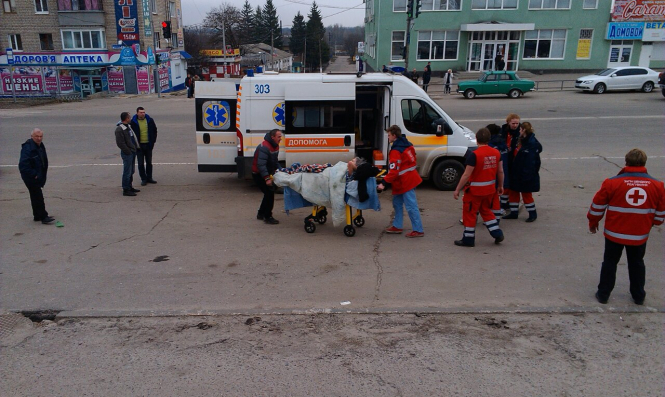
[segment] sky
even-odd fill
[[[360,26],[364,24],[365,9],[365,5],[362,0],[323,0],[316,2],[322,16],[324,26],[338,24],[348,27]],[[241,9],[244,4],[244,0],[181,0],[181,4],[183,9],[183,22],[185,26],[202,23],[206,15],[211,9],[227,3]],[[282,22],[283,27],[290,27],[294,17],[298,11],[304,16],[306,21],[312,4],[312,0],[273,0],[273,3],[276,8],[278,17]],[[266,0],[248,0],[254,10],[258,6],[264,7]],[[358,7],[347,11],[346,10],[354,7]]]

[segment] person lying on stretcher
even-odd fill
[[[367,180],[371,177],[375,177],[380,173],[379,169],[366,162],[364,158],[356,157],[347,163],[346,184],[353,180],[358,181],[358,201],[363,202],[369,199],[369,195],[367,191]]]

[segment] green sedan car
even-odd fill
[[[504,94],[511,98],[517,98],[529,91],[534,90],[535,84],[532,80],[520,79],[513,71],[489,71],[482,74],[478,80],[463,81],[458,84],[457,92],[461,93],[468,99],[474,99],[477,95],[500,94]]]

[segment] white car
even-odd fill
[[[577,79],[575,83],[576,88],[601,94],[608,90],[641,90],[644,92],[652,92],[658,81],[659,73],[649,68],[629,66],[631,67],[617,67],[605,69],[593,75],[584,76]]]

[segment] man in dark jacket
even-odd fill
[[[152,177],[153,166],[152,163],[152,153],[157,137],[157,128],[153,118],[147,115],[143,107],[138,107],[131,121],[131,127],[137,137],[139,145],[137,152],[138,168],[141,179],[141,185],[145,186],[149,183],[157,183]]]
[[[45,208],[45,204],[42,189],[45,185],[47,177],[48,163],[48,159],[45,147],[42,142],[43,138],[43,133],[39,128],[35,128],[31,134],[31,139],[28,139],[22,146],[19,163],[19,171],[24,182],[29,191],[34,221],[41,221],[44,225],[54,221],[54,218],[49,216]]]
[[[123,171],[122,180],[123,196],[135,196],[140,190],[133,188],[132,184],[137,150],[138,146],[134,132],[130,126],[131,116],[129,112],[122,112],[120,116],[121,120],[115,131],[116,144],[120,149],[123,162]]]
[[[257,214],[257,219],[262,220],[268,224],[277,224],[280,222],[272,217],[272,213],[274,205],[274,185],[272,176],[279,167],[278,157],[279,149],[279,144],[282,138],[282,131],[278,129],[274,129],[265,135],[264,140],[255,150],[252,167],[252,175],[255,182],[262,192],[264,196]]]
[[[427,92],[428,87],[431,77],[431,72],[432,74],[431,67],[431,62],[428,62],[425,68],[423,75],[423,89],[426,93]]]
[[[501,134],[509,151],[512,145],[513,140],[519,139],[520,131],[520,116],[511,112],[506,118],[506,123],[501,126]],[[508,161],[504,162],[504,194],[500,195],[501,208],[505,210],[509,210],[509,197],[510,193],[509,184],[509,170],[512,163],[512,152],[507,157]]]

